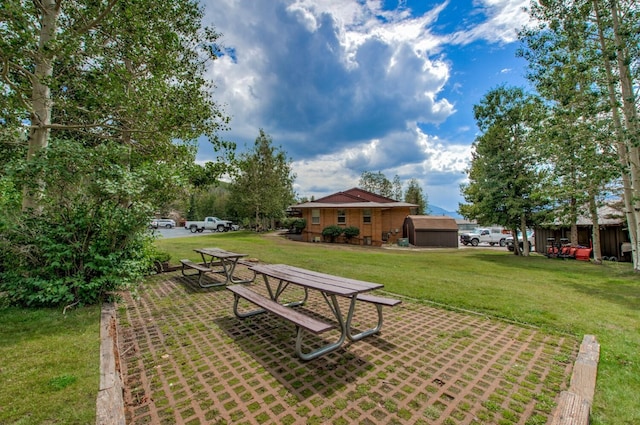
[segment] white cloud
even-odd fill
[[[251,146],[261,128],[293,158],[293,168],[297,175],[296,190],[300,195],[317,197],[356,186],[362,170],[381,171],[390,177],[418,178],[424,185],[432,202],[445,207],[457,207],[458,186],[469,158],[470,140],[457,141],[452,134],[440,134],[434,129],[428,134],[417,126],[442,125],[456,113],[455,102],[444,94],[449,84],[449,95],[464,96],[467,88],[451,81],[453,62],[447,50],[453,45],[467,45],[481,39],[494,43],[508,43],[515,38],[514,29],[527,19],[521,9],[529,0],[477,0],[473,3],[485,18],[463,31],[447,34],[439,31],[440,18],[455,2],[443,1],[418,17],[402,1],[396,10],[384,10],[382,1],[332,0],[219,0],[214,4],[204,3],[207,21],[223,34],[222,44],[234,52],[215,61],[207,75],[217,86],[214,96],[232,118],[230,134],[223,136],[240,144]],[[214,154],[203,143],[198,160],[214,158]],[[457,125],[460,134],[469,132],[470,125]]]
[[[458,32],[452,35],[451,42],[455,44],[467,44],[481,39],[494,43],[510,43],[517,40],[517,31],[530,22],[529,17],[525,10],[530,4],[530,0],[476,0],[479,10],[488,17],[485,21],[467,30]]]

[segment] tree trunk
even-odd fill
[[[578,215],[576,198],[572,196],[570,202],[570,242],[571,246],[578,246],[578,236],[577,219]]]
[[[603,57],[604,68],[606,73],[609,102],[612,112],[612,119],[615,131],[614,136],[619,159],[622,169],[623,197],[627,222],[632,250],[632,259],[634,271],[640,272],[640,251],[639,247],[640,239],[639,229],[640,215],[640,207],[636,195],[640,189],[637,184],[640,180],[638,165],[638,149],[632,143],[628,146],[618,107],[618,101],[615,88],[616,79],[606,53]],[[600,0],[593,0],[600,45],[603,52],[609,51],[604,34],[603,24],[600,15]],[[615,0],[611,4],[611,10],[614,17],[614,30],[617,46],[620,41],[618,30],[617,8]],[[620,64],[620,48],[616,47],[616,55],[618,59],[618,66],[628,69],[624,63]],[[628,92],[629,84],[620,85],[624,90],[623,94]],[[633,111],[625,111],[625,118],[631,115]],[[628,73],[620,74],[621,78],[630,77]],[[623,97],[623,105],[626,105],[628,99]]]
[[[639,262],[640,250],[637,243],[640,241],[640,228],[637,226],[640,221],[640,150],[638,147],[638,139],[639,135],[638,126],[638,113],[636,107],[635,94],[633,90],[633,81],[628,64],[633,61],[629,56],[629,50],[625,46],[625,37],[621,33],[617,3],[618,4],[617,0],[610,1],[611,8],[611,12],[616,49],[616,54],[622,101],[623,112],[625,119],[627,133],[627,137],[626,141],[629,147],[631,174],[633,193],[634,207],[632,211],[635,216],[635,244],[632,245],[632,250],[634,269],[636,272],[640,271],[640,260]]]
[[[41,21],[38,50],[36,58],[32,91],[32,98],[31,125],[28,142],[27,162],[39,152],[47,147],[50,131],[52,104],[50,88],[45,81],[53,75],[53,62],[55,57],[49,45],[55,38],[60,10],[59,0],[44,0],[40,2]],[[40,195],[43,189],[43,184],[39,183],[37,188],[24,188],[22,210],[37,208]]]
[[[592,222],[592,244],[594,263],[597,264],[602,264],[602,259],[600,239],[599,224],[598,210],[595,197],[594,195],[590,194],[589,199],[589,211],[591,216]]]
[[[522,236],[522,243],[523,247],[521,255],[525,256],[529,256],[530,252],[529,248],[529,244],[527,232],[526,218],[525,215],[522,215],[520,221],[521,221],[520,225],[520,229]]]

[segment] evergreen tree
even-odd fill
[[[489,223],[501,225],[512,230],[515,240],[518,228],[525,235],[527,227],[533,224],[535,214],[542,206],[540,186],[541,180],[540,172],[534,159],[533,140],[533,129],[540,118],[540,105],[536,98],[527,94],[520,88],[508,88],[503,86],[489,92],[474,109],[474,115],[478,126],[482,134],[475,139],[471,165],[468,173],[469,183],[462,186],[462,193],[468,204],[462,204],[459,209],[462,215],[468,219],[474,219],[481,223]],[[528,244],[524,244],[524,255],[528,255]],[[515,243],[515,253],[519,254],[518,245]]]
[[[286,209],[295,201],[295,194],[292,187],[295,176],[291,170],[291,162],[286,156],[285,152],[272,146],[272,139],[261,128],[259,135],[256,139],[253,150],[242,155],[239,160],[239,168],[230,189],[230,208],[236,216],[245,218],[252,217],[256,225],[271,225],[277,220],[284,218]]]
[[[423,193],[422,189],[419,185],[417,179],[413,178],[409,181],[405,196],[404,201],[410,203],[417,204],[418,206],[416,214],[420,215],[428,213],[427,201],[427,197]]]

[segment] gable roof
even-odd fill
[[[346,191],[338,192],[316,200],[311,202],[326,203],[336,203],[367,202],[389,203],[398,202],[394,200],[365,190],[358,188],[353,188]]]
[[[412,215],[406,216],[405,222],[408,220],[412,222],[415,230],[445,230],[458,231],[458,226],[454,218],[447,216]]]
[[[610,203],[602,205],[597,208],[599,226],[626,226],[626,218],[625,214],[616,202],[610,202]],[[576,222],[577,226],[593,226],[593,221],[591,217],[588,213],[582,213],[578,215]],[[540,227],[542,228],[562,226],[568,226],[570,225],[557,218],[551,223],[543,223]],[[585,211],[587,210],[586,206],[582,209]]]
[[[319,199],[293,206],[293,208],[365,208],[416,207],[419,205],[394,200],[359,188],[353,188],[346,191],[337,192]]]

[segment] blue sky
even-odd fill
[[[231,118],[231,130],[221,136],[237,143],[239,150],[251,148],[261,128],[272,137],[274,145],[282,148],[292,160],[296,193],[301,197],[319,197],[356,186],[363,171],[382,172],[391,180],[397,174],[404,183],[413,178],[417,179],[430,204],[455,212],[461,199],[459,187],[466,177],[464,171],[469,164],[471,145],[477,134],[472,108],[491,89],[503,84],[525,86],[525,62],[514,54],[519,47],[515,31],[529,21],[524,9],[529,0],[372,1],[367,0],[218,0],[204,3],[206,23],[214,26],[222,35],[221,42],[227,53],[213,63],[206,75],[217,85],[213,96]],[[208,141],[201,141],[197,158],[198,162],[215,161],[216,155]]]

